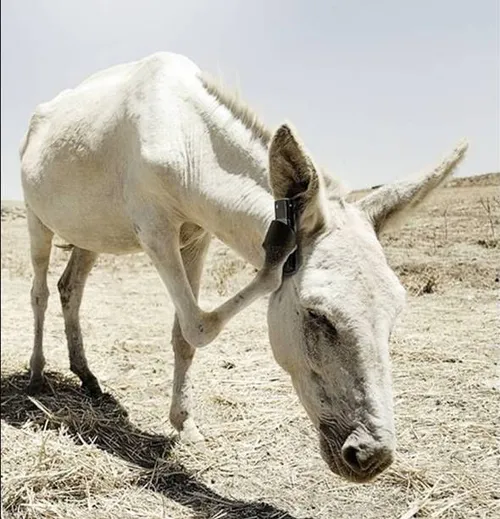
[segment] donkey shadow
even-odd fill
[[[28,422],[55,429],[64,426],[76,443],[92,443],[99,448],[145,470],[136,483],[140,487],[146,487],[192,510],[198,519],[208,519],[212,517],[223,517],[227,519],[257,518],[262,519],[298,519],[283,510],[264,502],[248,502],[223,497],[198,480],[181,464],[169,457],[176,440],[171,437],[151,434],[141,430],[130,422],[126,411],[116,398],[107,393],[97,400],[90,399],[75,381],[53,372],[45,373],[46,383],[43,391],[32,400],[25,392],[29,379],[29,374],[25,372],[1,376],[1,418],[11,425],[21,427]]]

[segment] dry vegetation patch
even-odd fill
[[[353,485],[329,473],[319,456],[317,438],[284,373],[274,363],[267,340],[265,300],[257,303],[235,319],[215,343],[197,354],[193,374],[197,419],[207,439],[203,445],[178,444],[167,419],[173,363],[168,343],[174,310],[146,255],[100,258],[90,278],[82,309],[82,323],[89,362],[108,394],[99,401],[88,400],[69,371],[56,285],[69,253],[55,247],[48,280],[52,295],[47,316],[45,345],[50,381],[42,394],[30,399],[24,392],[32,338],[32,318],[29,304],[30,270],[26,225],[22,207],[2,203],[2,375],[1,379],[2,449],[2,518],[118,518],[224,519],[383,518],[491,518],[500,516],[499,445],[499,399],[498,244],[500,213],[493,202],[487,212],[481,201],[497,198],[500,175],[474,182],[463,179],[442,191],[416,213],[410,224],[383,237],[388,259],[409,290],[409,305],[394,333],[392,344],[396,419],[399,447],[396,463],[372,485]],[[249,279],[253,270],[220,243],[215,241],[209,254],[202,291],[202,306],[211,308]]]

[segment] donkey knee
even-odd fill
[[[201,311],[198,317],[182,325],[181,323],[182,334],[186,341],[194,348],[199,348],[207,345],[213,341],[218,336],[222,329],[223,324],[219,316],[216,312],[202,313]]]

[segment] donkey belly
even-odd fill
[[[48,170],[42,170],[30,175],[23,172],[23,184],[26,203],[46,226],[67,242],[84,249],[100,253],[124,254],[140,250],[140,246],[133,228],[133,224],[128,217],[122,196],[121,183],[117,178],[110,178],[109,172],[53,164]]]

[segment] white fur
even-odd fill
[[[367,480],[385,468],[392,459],[394,436],[388,343],[390,332],[404,299],[404,291],[387,264],[374,230],[378,213],[385,220],[431,191],[385,187],[380,198],[350,206],[341,198],[335,182],[322,176],[290,127],[282,126],[267,146],[268,135],[247,110],[223,101],[228,97],[204,81],[197,66],[183,56],[161,53],[95,74],[73,90],[68,90],[36,109],[21,147],[23,188],[28,212],[34,273],[32,300],[35,317],[35,343],[31,364],[33,385],[39,383],[44,363],[42,343],[43,318],[48,295],[46,275],[53,232],[75,246],[71,260],[59,284],[63,304],[71,367],[91,390],[99,387],[85,361],[78,312],[86,277],[99,253],[120,254],[144,250],[152,259],[176,307],[173,341],[175,354],[174,393],[170,416],[175,427],[191,438],[200,436],[190,413],[188,374],[195,348],[212,342],[227,321],[257,298],[272,292],[269,309],[269,332],[275,358],[286,369],[313,423],[320,429],[323,454],[331,469],[355,481]],[[281,281],[283,258],[278,265],[264,265],[263,239],[273,216],[273,197],[268,179],[278,189],[306,185],[311,186],[303,203],[308,225],[299,230],[304,266],[296,276]],[[202,265],[211,234],[216,236],[260,270],[252,282],[218,309],[207,313],[199,308],[197,298]],[[441,175],[449,174],[462,156],[446,165]],[[316,322],[308,311],[323,315]],[[392,208],[379,211],[385,200]]]

